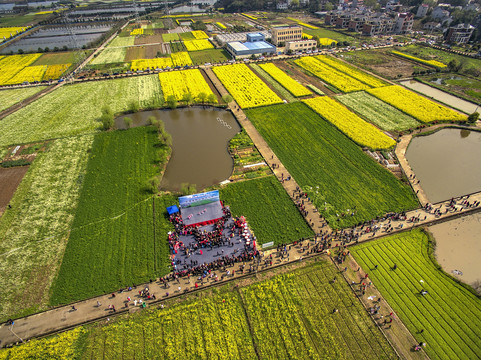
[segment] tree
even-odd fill
[[[148,119],[148,123],[149,121],[150,125],[155,126],[157,125],[158,121],[155,116],[150,116]]]
[[[130,102],[129,107],[129,111],[133,113],[135,113],[139,111],[140,107],[138,102],[134,100],[135,101]]]
[[[454,72],[458,71],[459,65],[460,67],[460,63],[457,59],[453,59],[448,63],[448,67],[449,71]]]
[[[291,0],[291,7],[294,8],[298,8],[300,3],[299,0]]]
[[[204,104],[207,98],[207,94],[204,92],[200,92],[198,95],[199,100],[203,103],[201,104]]]
[[[182,101],[186,103],[187,106],[189,106],[193,103],[194,99],[191,93],[187,92],[188,93],[185,93],[182,99]]]
[[[475,112],[471,114],[468,117],[468,123],[473,124],[479,119],[479,113],[477,112]]]
[[[217,103],[216,102],[216,96],[212,93],[210,93],[207,97],[207,102],[211,104]]]
[[[180,192],[184,195],[194,194],[196,191],[196,186],[195,184],[183,183],[182,182]]]
[[[128,130],[131,127],[132,123],[133,122],[131,118],[127,117],[123,117],[125,118],[123,120],[126,127]]]
[[[177,101],[175,96],[173,95],[169,95],[167,98],[167,102],[168,106],[172,109],[176,109],[177,105]]]
[[[18,54],[24,54],[24,53],[23,49],[18,49]]]
[[[325,12],[326,11],[332,11],[334,9],[334,5],[330,2],[326,2],[324,5]]]
[[[104,130],[108,130],[112,128],[114,124],[114,120],[113,115],[106,113],[105,113],[100,117],[102,124]]]
[[[233,97],[229,94],[225,94],[227,95],[222,96],[222,101],[227,104],[233,101]]]
[[[160,180],[159,177],[155,176],[154,176],[147,181],[147,188],[150,192],[154,194],[158,192],[160,184]]]

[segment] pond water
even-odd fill
[[[429,81],[436,84],[441,85],[443,84],[443,81],[448,80],[462,80],[462,78],[458,76],[450,76],[448,77],[443,77],[439,78],[431,79]]]
[[[430,225],[429,230],[433,235],[437,243],[435,254],[438,262],[445,271],[456,277],[466,283],[471,284],[477,281],[481,281],[481,261],[479,261],[481,254],[481,213],[465,216],[460,218],[431,226]]]
[[[481,191],[481,132],[472,131],[463,129],[443,129],[433,134],[413,138],[406,152],[406,158],[414,172],[430,202],[434,203],[455,197]]]
[[[474,113],[478,105],[464,100],[432,87],[416,81],[412,80],[407,80],[399,82],[404,86],[417,91],[420,93],[451,106],[464,112],[468,114]]]
[[[231,138],[240,131],[240,127],[233,115],[228,111],[212,108],[193,107],[173,110],[161,110],[147,111],[126,115],[133,120],[133,126],[146,125],[150,116],[154,116],[164,122],[166,131],[172,135],[172,155],[165,172],[161,184],[161,190],[179,191],[182,183],[195,184],[198,191],[228,179],[232,174],[234,163],[228,151],[228,145]],[[116,119],[116,127],[121,128],[125,127],[123,120],[125,116]]]

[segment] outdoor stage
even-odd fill
[[[204,205],[185,208],[181,208],[180,210],[184,225],[187,226],[212,224],[223,217],[223,209],[222,205],[220,201],[209,203]]]

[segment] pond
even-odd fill
[[[227,111],[214,108],[191,107],[182,109],[146,111],[125,115],[133,120],[133,126],[146,125],[149,117],[154,116],[164,122],[166,131],[172,135],[172,155],[165,172],[161,184],[161,190],[180,191],[182,183],[195,184],[198,191],[228,179],[232,174],[234,163],[228,151],[228,145],[231,138],[240,131],[240,127],[233,115]],[[125,128],[123,116],[116,119],[116,128]]]
[[[412,80],[400,81],[402,85],[434,99],[447,105],[460,110],[468,114],[474,113],[478,106],[478,105],[464,100],[432,87],[422,83]]]
[[[445,271],[456,277],[466,283],[471,284],[477,281],[481,281],[481,262],[479,258],[481,250],[481,243],[480,239],[481,229],[481,213],[465,216],[457,219],[430,226],[429,230],[433,235],[436,241],[435,255],[438,262]]]
[[[481,191],[481,132],[459,129],[443,129],[433,134],[413,138],[406,152],[406,158],[420,183],[430,202],[434,203],[455,197]]]

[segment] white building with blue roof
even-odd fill
[[[275,54],[276,50],[275,46],[265,41],[265,35],[261,33],[248,33],[247,36],[247,41],[243,42],[237,41],[227,42],[226,47],[227,51],[235,58],[244,58],[249,57],[253,55],[264,55]]]

